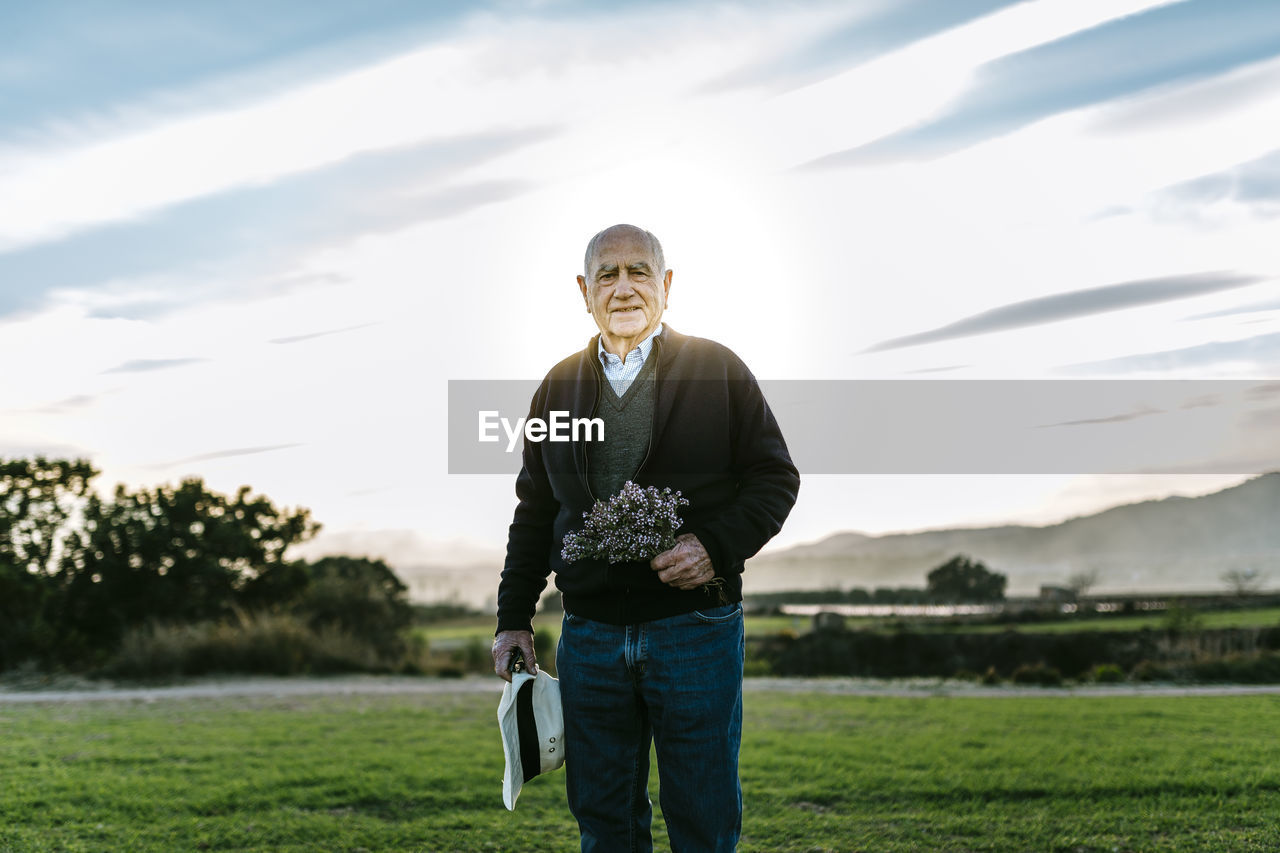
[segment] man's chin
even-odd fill
[[[615,336],[625,338],[629,338],[637,335],[645,329],[647,322],[643,319],[634,320],[629,318],[624,318],[619,320],[614,320],[610,325],[610,331]]]

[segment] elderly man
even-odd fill
[[[566,610],[556,658],[566,727],[566,780],[569,805],[579,824],[583,851],[650,850],[651,806],[647,791],[650,742],[656,743],[662,809],[674,851],[733,851],[740,833],[742,804],[738,770],[744,644],[741,599],[743,564],[779,531],[795,501],[800,481],[776,422],[751,372],[731,350],[710,340],[683,335],[661,322],[672,280],[657,238],[634,226],[616,224],[591,238],[578,284],[586,307],[600,330],[587,347],[552,368],[533,398],[530,415],[546,419],[553,410],[604,420],[604,441],[526,442],[498,598],[498,625],[493,650],[496,673],[509,680],[509,660],[517,648],[536,672],[531,617],[552,570]],[[689,500],[675,546],[646,563],[581,560],[566,565],[560,554],[565,533],[581,527],[583,514],[597,500],[607,500],[627,482],[678,490]]]

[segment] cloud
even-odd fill
[[[146,467],[160,468],[195,462],[257,454],[266,452],[303,446],[302,442],[231,449],[206,453],[188,457],[170,462],[153,465]]]
[[[122,373],[145,372],[183,366],[208,361],[204,358],[178,358],[174,359],[140,359],[132,360],[100,372],[102,373]]]
[[[1184,348],[1139,354],[1109,359],[1079,363],[1060,368],[1059,372],[1081,374],[1121,374],[1131,372],[1169,372],[1189,369],[1246,364],[1263,371],[1280,371],[1280,333],[1271,333],[1236,341],[1218,341]]]
[[[1188,410],[1200,408],[1207,408],[1219,405],[1224,401],[1221,395],[1210,394],[1200,396],[1186,400],[1180,407],[1183,410]]]
[[[1244,314],[1280,310],[1280,300],[1275,300],[1243,304],[1216,311],[1203,313],[1189,316],[1183,319],[1189,321],[1207,319]]]
[[[1039,425],[1035,428],[1051,428],[1068,426],[1095,425],[1126,422],[1157,414],[1164,414],[1165,410],[1149,407],[1145,407],[1139,410],[1104,417],[1073,420]]]
[[[704,85],[699,91],[711,93],[761,86],[796,86],[837,73],[871,59],[1016,3],[1019,0],[902,0],[869,9],[855,7],[855,18],[841,25],[826,27],[820,35],[786,47],[776,55],[739,67]]]
[[[7,459],[21,459],[41,456],[51,459],[90,459],[94,456],[93,452],[79,446],[67,444],[38,442],[0,442],[0,460]]]
[[[305,334],[270,339],[268,342],[274,344],[287,344],[299,342],[360,329],[370,327],[378,323],[365,323],[363,324],[349,326]]]
[[[1193,0],[1171,4],[1129,16],[988,63],[976,70],[971,88],[933,118],[880,139],[813,160],[806,166],[823,168],[870,165],[935,158],[1016,130],[1048,116],[1125,97],[1163,85],[1208,77],[1280,54],[1280,20],[1271,4],[1257,0]]]
[[[158,294],[154,281],[139,288],[142,313],[151,314],[220,296],[242,283],[289,267],[296,256],[315,244],[329,247],[366,234],[396,230],[417,222],[460,215],[480,206],[506,200],[527,191],[530,185],[516,181],[452,182],[452,175],[548,137],[553,131],[538,128],[503,133],[472,135],[354,156],[331,167],[289,176],[265,185],[231,191],[186,202],[139,220],[101,225],[58,241],[0,253],[0,280],[16,286],[0,288],[0,316],[37,309],[57,290],[96,290],[103,296],[109,316],[126,316],[130,281],[180,273],[184,282],[204,278],[218,282],[206,287],[186,286]]]
[[[196,101],[203,105],[265,95],[295,85],[299,79],[338,72],[451,32],[481,4],[417,2],[413,0],[368,0],[357,5],[329,0],[267,4],[256,0],[221,0],[217,4],[115,3],[108,14],[96,0],[63,0],[57,3],[6,4],[0,15],[0,85],[8,93],[0,103],[0,138],[23,140],[37,128],[63,127],[71,120],[107,124],[158,109],[169,112],[188,110]]]
[[[1148,279],[1101,286],[1021,301],[979,313],[950,324],[924,332],[892,339],[875,344],[864,352],[874,352],[919,345],[1048,323],[1210,293],[1250,285],[1262,280],[1259,276],[1228,272],[1205,272]]]
[[[916,369],[904,371],[905,374],[922,374],[948,372],[968,367],[969,365],[966,364],[962,365],[954,365],[934,367]]]
[[[246,300],[272,298],[320,287],[346,284],[351,280],[347,276],[325,273],[276,276],[264,263],[262,269],[255,269],[252,264],[228,258],[226,267],[208,269],[196,272],[196,277],[189,277],[183,269],[163,274],[158,285],[154,279],[117,281],[111,281],[77,293],[88,317],[96,319],[154,320],[183,307],[202,302],[242,299]]]
[[[1245,207],[1252,215],[1264,218],[1280,217],[1280,148],[1256,159],[1213,174],[1205,175],[1167,187],[1151,194],[1149,209],[1157,219],[1199,220],[1213,213],[1205,209],[1213,206],[1227,204]]]
[[[702,124],[694,115],[715,120],[724,105],[689,96],[705,81],[796,34],[814,31],[814,21],[849,15],[829,0],[787,8],[755,3],[742,8],[706,1],[693,4],[596,4],[573,2],[500,3],[466,17],[451,35],[336,75],[314,75],[285,90],[221,103],[194,100],[178,109],[157,111],[126,129],[85,134],[47,146],[41,137],[0,155],[0,247],[12,248],[57,239],[84,228],[141,217],[190,200],[334,164],[355,154],[456,134],[495,132],[554,121],[574,129],[574,136],[556,148],[567,163],[547,156],[532,174],[552,178],[545,166],[582,178],[577,166],[592,163],[599,129],[582,118],[584,103],[610,110],[620,91],[634,107],[692,129]],[[869,125],[887,132],[901,126],[904,111],[895,102],[906,99],[906,121],[935,108],[934,82],[948,95],[976,64],[1169,0],[1042,0],[1016,3],[896,51],[868,93],[865,75],[838,74],[835,84],[779,104],[752,105],[753,126],[775,124],[761,135],[766,157],[793,164],[828,150]],[[667,145],[662,132],[617,141],[628,154]],[[643,52],[600,51],[591,45],[633,43],[639,33],[655,33]],[[851,110],[849,120],[831,121],[832,108]],[[814,98],[831,102],[812,112]],[[787,124],[795,111],[809,116]]]
[[[9,249],[56,239],[102,223],[136,219],[177,204],[331,166],[365,152],[388,150],[471,134],[508,132],[549,121],[535,99],[520,96],[521,78],[482,96],[475,93],[478,46],[500,41],[501,33],[490,36],[477,35],[460,45],[434,45],[332,78],[313,81],[271,98],[222,109],[206,104],[174,114],[153,116],[146,126],[123,133],[104,134],[68,144],[36,144],[0,153],[0,234],[0,247]],[[554,87],[535,78],[525,86],[538,95]]]
[[[1109,104],[1089,119],[1086,129],[1093,134],[1116,135],[1157,132],[1175,129],[1189,122],[1207,122],[1232,113],[1273,95],[1280,83],[1280,63],[1263,61],[1187,85],[1169,87],[1141,98],[1126,99]]]
[[[102,395],[95,395],[82,394],[69,397],[35,408],[24,410],[17,410],[41,414],[62,414],[85,408],[90,405]]]
[[[1280,382],[1269,382],[1260,384],[1249,389],[1246,396],[1252,401],[1266,399],[1274,395],[1280,395]]]

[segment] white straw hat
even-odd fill
[[[497,713],[506,761],[503,789],[503,802],[512,811],[524,783],[540,774],[554,771],[564,763],[564,729],[558,681],[540,668],[535,676],[522,671],[513,673],[511,682],[505,685]]]

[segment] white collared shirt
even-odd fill
[[[621,358],[605,350],[603,343],[603,334],[598,341],[598,354],[601,360],[605,376],[619,397],[623,395],[643,366],[652,348],[654,338],[662,332],[664,325],[660,322],[654,331],[627,354],[625,364]]]

